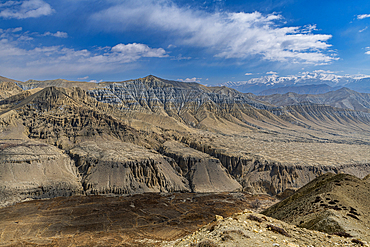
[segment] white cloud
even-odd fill
[[[141,57],[167,57],[166,51],[162,48],[156,48],[158,49],[151,48],[144,44],[132,43],[134,44],[126,44],[128,45],[123,44],[119,44],[113,47],[112,50],[114,52],[119,53],[119,56],[129,58],[135,61]]]
[[[185,57],[181,55],[183,54],[180,54],[175,57],[171,58],[171,60],[179,60],[177,61],[184,60],[189,60],[192,58],[190,57]]]
[[[363,14],[361,15],[357,15],[357,19],[362,19],[369,18],[370,16],[370,14]]]
[[[364,29],[359,30],[360,34],[361,33],[366,30],[368,29],[367,25]]]
[[[12,29],[12,32],[15,32],[13,33],[18,32],[22,31],[23,28],[22,27],[19,27]]]
[[[60,38],[68,38],[68,34],[65,32],[57,31],[56,33],[46,32],[42,35],[45,36],[52,36]]]
[[[122,31],[135,30],[165,32],[172,40],[171,44],[178,46],[187,46],[204,48],[216,57],[245,59],[256,56],[266,60],[317,64],[328,63],[339,58],[325,53],[331,45],[327,43],[332,35],[320,34],[314,34],[315,25],[300,27],[283,27],[278,25],[284,20],[282,16],[274,13],[267,15],[256,12],[251,13],[219,12],[213,13],[197,10],[193,10],[188,7],[179,7],[170,0],[161,0],[157,1],[151,0],[128,0],[123,3],[121,2],[92,16],[95,26],[99,25],[106,30]]]
[[[266,74],[277,75],[279,73],[272,71],[268,71],[270,72],[266,72]]]
[[[180,79],[176,79],[179,81],[184,82],[195,82],[200,83],[200,80],[203,78],[199,78],[194,77],[192,78]]]
[[[245,73],[246,76],[253,75],[253,73]]]
[[[89,82],[97,83],[97,80],[90,80]]]
[[[89,78],[89,76],[84,76],[86,77],[78,78],[80,80],[85,80]]]
[[[365,52],[365,54],[370,55],[370,51],[366,51],[368,52]]]
[[[42,0],[28,0],[24,1],[8,1],[3,4],[0,5],[0,17],[7,19],[15,18],[16,19],[34,18],[42,16],[51,15],[54,11],[50,5]]]

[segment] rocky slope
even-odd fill
[[[2,100],[14,95],[21,93],[23,90],[13,82],[8,80],[3,80],[3,78],[0,78],[0,100]]]
[[[23,89],[24,90],[28,90],[38,88],[53,87],[51,86],[58,87],[68,88],[75,87],[79,87],[83,89],[87,89],[92,88],[96,86],[96,83],[88,82],[74,81],[70,81],[63,79],[56,79],[54,80],[47,80],[43,81],[33,80],[29,80],[25,82],[17,82],[17,85]]]
[[[329,235],[321,232],[309,230],[291,225],[281,221],[245,210],[245,211],[224,219],[222,216],[217,216],[215,221],[201,228],[192,234],[178,240],[163,244],[162,246],[188,246],[201,247],[205,246],[209,247],[248,246],[261,246],[265,247],[276,246],[287,246],[291,247],[308,246],[316,246],[320,247],[335,246],[369,246],[367,243],[356,238],[345,238],[334,235]]]
[[[29,138],[42,140],[48,143],[67,149],[77,143],[90,137],[102,135],[112,136],[121,140],[136,143],[138,139],[136,130],[129,127],[124,122],[119,120],[114,117],[115,109],[108,105],[100,104],[86,95],[84,91],[80,89],[68,89],[49,87],[35,93],[24,99],[14,100],[12,104],[0,114],[3,115],[12,111],[18,113],[14,118],[27,128]]]
[[[370,200],[369,198],[370,184],[368,177],[362,180],[356,177],[345,174],[336,174],[329,173],[317,178],[300,189],[292,196],[264,211],[263,214],[273,217],[298,226],[310,229],[322,231],[328,233],[339,233],[368,241],[370,241],[370,212],[369,208]]]

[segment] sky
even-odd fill
[[[30,79],[43,80],[60,78],[79,81],[119,81],[143,77],[151,74],[166,79],[198,82],[204,84],[213,85],[230,81],[243,81],[273,73],[280,76],[297,75],[301,73],[322,70],[341,75],[370,74],[370,0],[351,1],[345,0],[278,0],[188,0],[23,0],[0,0],[0,75],[10,78],[24,81]]]

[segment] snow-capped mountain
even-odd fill
[[[258,94],[263,91],[268,90],[273,93],[272,89],[277,88],[287,87],[287,89],[293,87],[302,87],[304,84],[308,91],[302,93],[310,93],[310,87],[306,86],[311,85],[325,84],[336,89],[339,87],[347,87],[356,91],[370,93],[370,76],[358,74],[356,75],[338,75],[329,71],[318,70],[313,72],[304,72],[297,75],[285,76],[278,76],[275,72],[258,78],[253,78],[247,81],[227,82],[219,85],[230,87],[242,92],[248,92]]]

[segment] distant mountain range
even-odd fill
[[[225,86],[233,88],[241,92],[248,93],[252,93],[260,95],[265,95],[279,93],[293,92],[303,94],[319,94],[324,93],[338,89],[341,87],[346,87],[350,89],[355,90],[361,93],[370,93],[370,76],[364,75],[346,75],[342,76],[331,73],[318,71],[319,72],[307,72],[297,75],[281,77],[276,74],[269,75],[251,79],[247,81],[231,82],[222,83],[220,86]]]
[[[350,89],[343,87],[343,88],[333,91],[328,92],[323,94],[300,94],[294,93],[276,94],[261,96],[254,96],[254,98],[277,106],[285,106],[297,104],[307,102],[316,104],[329,105],[333,107],[348,109],[359,111],[370,112],[370,94],[364,93],[360,93]]]
[[[288,93],[290,92],[300,94],[321,94],[336,90],[340,88],[341,87],[332,87],[326,84],[321,84],[315,85],[317,84],[311,84],[313,85],[293,86],[289,86],[274,88],[268,89],[263,91],[258,94],[260,95],[264,95],[283,94]]]

